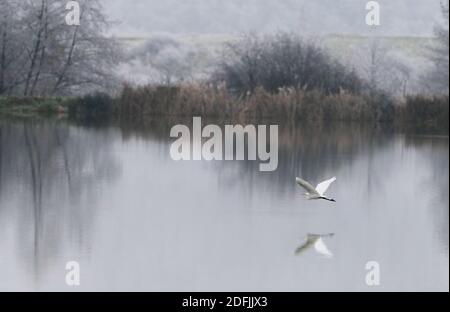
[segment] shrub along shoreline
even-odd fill
[[[175,86],[149,86],[135,87],[125,86],[119,96],[114,98],[102,93],[70,98],[0,97],[0,114],[12,116],[60,115],[81,121],[90,121],[102,119],[127,120],[142,120],[147,117],[164,116],[190,117],[195,116],[236,120],[255,120],[268,119],[286,122],[306,121],[311,122],[343,121],[362,122],[387,122],[417,128],[435,129],[448,132],[449,96],[411,96],[401,101],[379,93],[356,95],[343,91],[337,94],[325,94],[317,90],[307,91],[290,88],[280,89],[278,93],[270,93],[261,88],[256,88],[253,93],[238,97],[233,95],[225,88],[202,84]]]
[[[73,98],[55,97],[17,97],[0,97],[0,115],[3,115],[17,117],[30,117],[61,114],[59,115],[66,115],[72,102]]]

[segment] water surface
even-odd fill
[[[177,162],[170,159],[169,122],[161,121],[132,129],[128,127],[75,125],[64,121],[46,120],[10,121],[0,120],[0,290],[121,291],[350,291],[449,291],[448,239],[449,235],[449,136],[402,132],[358,125],[339,124],[326,127],[299,125],[281,126],[280,132],[279,168],[274,172],[258,172],[258,162],[238,161],[211,162],[203,161]],[[294,182],[297,175],[316,183],[336,175],[338,181],[330,187],[329,193],[338,203],[306,201]],[[323,258],[312,249],[296,256],[295,252],[308,233],[320,234],[335,233],[325,240],[334,258]],[[73,289],[65,284],[65,262],[75,260],[81,264],[81,286]],[[381,283],[379,287],[368,287],[364,281],[367,273],[365,266],[370,260],[380,263]]]

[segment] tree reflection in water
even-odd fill
[[[111,149],[111,141],[114,136],[114,130],[106,129],[94,130],[95,133],[57,121],[35,121],[13,122],[0,121],[0,203],[7,202],[10,193],[20,190],[21,196],[14,199],[12,203],[0,205],[0,215],[5,222],[17,222],[19,251],[23,254],[23,259],[34,259],[31,268],[37,281],[45,269],[52,264],[47,261],[59,254],[61,248],[69,243],[73,248],[74,253],[81,253],[89,248],[89,241],[84,238],[95,222],[96,210],[97,184],[102,181],[111,184],[120,174],[120,166],[115,159]]]

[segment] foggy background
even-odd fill
[[[366,26],[367,0],[313,0],[230,0],[168,0],[163,2],[154,0],[79,0],[83,18],[79,27],[69,27],[63,23],[67,13],[65,1],[53,0],[28,1],[4,0],[0,3],[0,50],[4,56],[0,60],[0,95],[22,95],[29,96],[87,94],[99,90],[112,94],[118,93],[124,83],[131,85],[169,85],[209,83],[233,85],[232,76],[239,82],[247,79],[245,66],[239,69],[239,53],[233,56],[233,49],[256,55],[265,51],[270,64],[258,64],[257,71],[284,60],[288,63],[302,55],[301,51],[291,51],[291,57],[286,57],[287,43],[296,41],[299,46],[318,46],[329,56],[328,65],[335,62],[348,71],[355,71],[358,77],[369,84],[370,88],[403,98],[410,94],[440,93],[448,94],[448,0],[379,0],[381,26]],[[275,56],[269,56],[270,47],[277,47],[283,52]],[[319,73],[325,67],[311,61]],[[231,68],[231,75],[224,75],[224,68]],[[322,84],[329,74],[315,80]],[[338,77],[346,77],[340,70]],[[309,76],[303,72],[299,77]],[[346,90],[356,91],[352,86]],[[268,81],[277,80],[272,76]],[[244,57],[244,61],[252,58]]]
[[[254,31],[259,32],[290,31],[302,34],[325,34],[338,33],[368,35],[375,32],[381,36],[431,36],[434,25],[442,20],[439,0],[378,0],[381,7],[381,27],[369,27],[365,24],[366,6],[367,0],[259,0],[167,0],[163,1],[151,0],[135,0],[131,2],[123,0],[102,0],[109,17],[118,22],[112,29],[113,34],[120,36],[140,36],[153,32],[216,34],[238,33]]]

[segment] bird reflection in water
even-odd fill
[[[296,249],[295,254],[295,255],[299,255],[303,254],[312,248],[320,255],[323,257],[328,258],[332,258],[334,254],[330,251],[325,243],[324,239],[334,237],[334,233],[330,233],[328,234],[322,234],[324,235],[316,234],[307,234],[302,244]]]

